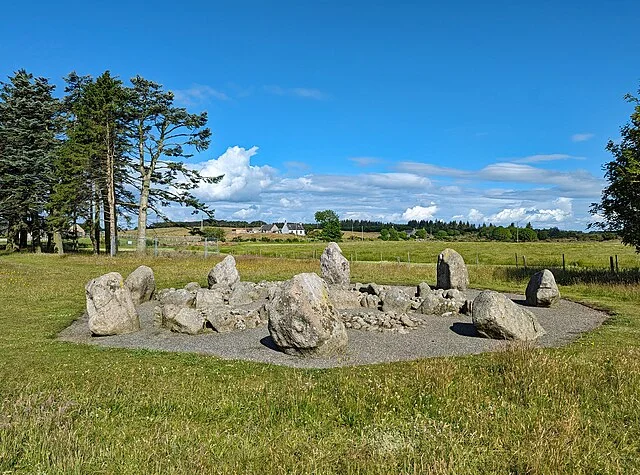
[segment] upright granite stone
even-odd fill
[[[240,276],[236,268],[236,262],[233,256],[228,255],[209,272],[208,277],[208,284],[209,288],[219,285],[232,287],[235,284],[240,281]]]
[[[494,339],[533,341],[546,333],[533,314],[528,310],[516,304],[501,293],[488,290],[480,293],[474,300],[472,306],[472,321],[478,332],[483,336]]]
[[[437,265],[437,287],[441,289],[451,289],[466,290],[468,286],[469,282],[468,272],[462,256],[454,250],[448,248],[439,253]]]
[[[297,275],[274,290],[266,307],[268,318],[268,328],[271,336],[277,346],[284,352],[291,355],[304,356],[319,356],[330,355],[342,352],[346,347],[348,339],[344,325],[340,317],[330,300],[327,285],[320,277],[312,273],[304,273]]]
[[[133,271],[127,278],[124,283],[125,287],[130,290],[133,301],[136,306],[151,300],[156,288],[153,270],[150,267],[142,265]]]
[[[556,303],[560,298],[560,294],[553,274],[550,270],[544,269],[531,277],[526,289],[526,301],[527,305],[539,307],[549,307]]]
[[[86,304],[89,321],[89,329],[93,335],[100,336],[124,334],[139,331],[140,323],[130,291],[125,287],[122,276],[118,273],[113,272],[101,276],[88,282],[85,288],[86,294]]]
[[[350,280],[350,266],[349,262],[342,254],[341,248],[334,242],[330,242],[320,257],[321,272],[323,279],[329,284],[349,284]]]

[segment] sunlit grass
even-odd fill
[[[215,257],[156,258],[71,256],[61,259],[54,256],[14,255],[0,258],[0,473],[435,473],[637,473],[640,469],[640,285],[615,282],[575,282],[560,287],[564,296],[608,309],[615,314],[604,326],[562,349],[535,349],[518,345],[500,353],[326,370],[302,370],[195,355],[100,348],[57,342],[54,335],[84,311],[84,284],[91,278],[114,269],[125,275],[142,263],[153,267],[159,287],[180,286],[195,280],[205,285],[208,270],[219,260]],[[435,264],[352,263],[352,281],[408,284],[435,281]],[[320,270],[317,260],[289,260],[237,257],[243,280],[284,279],[297,273]],[[527,277],[502,266],[470,264],[472,286],[522,293]],[[490,259],[501,260],[502,247]],[[592,253],[606,255],[611,249],[596,250]]]

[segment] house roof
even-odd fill
[[[287,223],[287,226],[289,230],[304,230],[304,228],[302,224],[300,223]]]

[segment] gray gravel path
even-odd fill
[[[216,356],[224,359],[245,360],[302,368],[322,368],[390,362],[430,357],[475,354],[504,348],[505,342],[483,338],[477,335],[469,317],[463,314],[450,317],[433,317],[429,323],[405,334],[348,330],[349,343],[347,354],[331,358],[301,358],[284,354],[274,347],[266,326],[224,334],[211,333],[193,336],[169,332],[153,324],[153,301],[140,307],[142,330],[132,334],[103,337],[93,337],[89,334],[86,314],[59,334],[59,340],[110,347],[144,349],[177,352],[190,352]],[[536,345],[544,347],[562,346],[574,340],[582,333],[600,326],[608,316],[603,312],[563,299],[553,308],[528,308],[536,315],[547,334],[536,341]],[[524,303],[524,296],[506,294],[518,303]],[[468,298],[474,298],[478,291],[468,290]]]

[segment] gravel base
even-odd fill
[[[253,361],[302,368],[324,368],[381,363],[442,356],[466,355],[498,350],[506,345],[505,341],[487,339],[478,335],[471,321],[471,317],[462,314],[449,317],[433,316],[429,322],[406,334],[390,332],[347,330],[349,340],[347,353],[331,358],[301,358],[281,353],[274,345],[266,326],[228,333],[210,333],[193,336],[175,333],[160,327],[153,322],[153,309],[156,303],[150,301],[139,308],[142,330],[131,334],[93,338],[89,333],[86,313],[59,334],[58,340],[109,347],[144,349],[177,352],[188,352],[216,356],[224,359]],[[582,333],[600,326],[607,319],[607,314],[564,299],[552,308],[527,308],[533,312],[547,333],[535,342],[536,347],[555,347],[567,344],[574,340]],[[524,295],[505,294],[517,303],[524,304]],[[467,298],[473,299],[480,291],[467,290]]]

